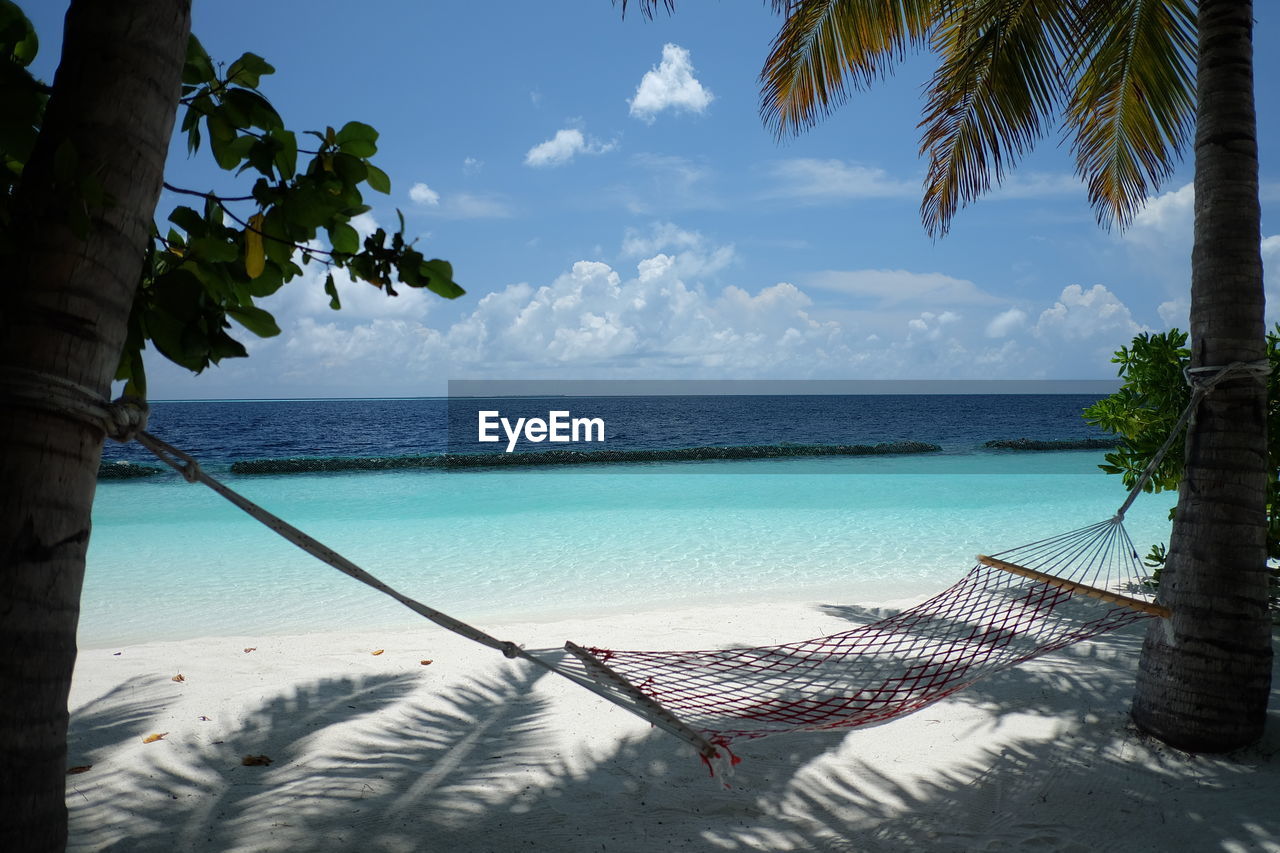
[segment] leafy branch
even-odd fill
[[[231,334],[232,322],[260,338],[280,334],[274,316],[255,302],[271,295],[314,262],[325,268],[324,288],[333,309],[342,307],[334,276],[339,271],[395,297],[397,284],[429,290],[447,299],[463,295],[448,261],[426,258],[405,235],[404,217],[398,214],[398,230],[391,234],[381,228],[362,239],[350,221],[371,209],[363,197],[366,189],[389,195],[391,179],[370,160],[377,152],[378,131],[359,121],[304,132],[319,141],[315,149],[299,149],[297,138],[258,87],[275,69],[263,58],[247,52],[224,68],[215,65],[197,38],[191,37],[182,76],[180,133],[186,136],[189,155],[205,145],[220,168],[254,179],[248,194],[223,195],[164,184],[171,193],[201,200],[199,205],[173,207],[164,226],[155,223],[116,376],[126,382],[126,393],[145,396],[146,382],[143,353],[149,343],[164,357],[197,373],[226,358],[247,356],[245,346]],[[39,49],[33,26],[13,1],[0,0],[0,259],[16,248],[7,244],[17,188],[43,122],[50,89],[27,70]],[[69,141],[55,152],[54,175],[74,199],[66,214],[69,227],[87,235],[92,211],[115,204],[102,187],[91,164],[83,163]]]

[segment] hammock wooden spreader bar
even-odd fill
[[[1062,578],[993,557],[979,554],[976,559],[979,563],[1077,594],[1085,595],[1109,603],[1126,607],[1166,619],[1171,617],[1172,613],[1168,608],[1151,602],[1141,600]]]
[[[588,650],[570,641],[566,641],[564,648],[582,662],[589,674],[599,682],[611,688],[637,707],[630,707],[627,703],[611,696],[607,698],[689,744],[695,748],[702,757],[709,759],[717,757],[717,747],[695,730],[686,725],[651,696],[647,695],[611,669]]]

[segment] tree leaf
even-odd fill
[[[236,245],[220,238],[211,236],[202,236],[191,239],[190,246],[191,250],[205,260],[217,262],[230,262],[238,259],[240,252]]]
[[[390,194],[391,188],[391,183],[389,178],[386,173],[379,168],[370,163],[366,163],[367,172],[366,179],[369,186],[373,189],[384,194]]]
[[[197,85],[207,83],[216,79],[216,73],[209,55],[195,36],[191,35],[188,40],[188,47],[182,75],[182,82],[191,85]]]
[[[250,279],[256,279],[261,275],[265,267],[265,250],[261,230],[263,226],[264,216],[261,212],[251,217],[248,221],[248,226],[244,232],[245,242],[245,264],[246,272]]]
[[[338,292],[332,274],[327,274],[324,289],[325,293],[330,297],[329,307],[333,310],[340,310],[341,304]]]
[[[359,251],[359,235],[352,226],[344,222],[329,228],[330,241],[334,251],[353,255]]]
[[[274,67],[261,57],[250,52],[246,52],[227,69],[227,82],[251,88],[258,88],[260,77],[274,73]]]
[[[377,150],[376,144],[379,134],[375,129],[368,125],[360,122],[352,121],[344,125],[342,129],[334,135],[333,141],[343,153],[350,154],[357,157],[366,158],[374,155]]]
[[[35,57],[38,51],[39,42],[33,25],[18,6],[8,0],[3,0],[0,4],[0,54],[21,67],[27,67]]]
[[[248,330],[259,337],[270,337],[280,334],[280,329],[271,313],[258,306],[244,306],[226,307],[226,314],[237,321]]]

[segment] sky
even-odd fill
[[[398,209],[425,256],[448,259],[467,294],[453,302],[405,288],[397,298],[338,276],[344,309],[331,311],[318,265],[265,301],[284,332],[268,340],[234,329],[251,353],[194,375],[146,351],[151,399],[435,396],[453,379],[1101,379],[1115,376],[1110,354],[1140,332],[1187,326],[1193,193],[1189,161],[1183,163],[1124,232],[1099,228],[1060,132],[1047,137],[989,195],[957,214],[949,235],[935,241],[923,230],[918,211],[926,164],[918,154],[923,89],[932,69],[929,55],[909,56],[892,77],[846,102],[812,130],[779,142],[758,117],[759,72],[779,22],[764,3],[684,0],[674,15],[647,20],[633,7],[625,18],[608,0],[470,3],[195,0],[193,29],[216,61],[256,52],[277,67],[260,88],[295,131],[363,120],[381,132],[376,163],[392,178],[392,195],[365,194],[373,210],[355,222],[359,231],[395,225]],[[1280,246],[1280,56],[1259,48],[1256,59],[1268,321],[1280,320]],[[167,181],[197,190],[246,191],[203,150],[190,159],[181,140],[171,148]],[[65,3],[20,1],[42,39],[36,74],[50,80],[55,72]],[[1280,42],[1280,3],[1258,2],[1255,45]],[[179,200],[161,198],[160,222]]]

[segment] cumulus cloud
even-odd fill
[[[840,199],[914,197],[919,194],[919,187],[914,183],[893,178],[883,169],[865,166],[836,159],[795,158],[774,163],[768,170],[778,184],[767,194],[771,197],[793,198],[814,201],[827,201]]]
[[[602,154],[612,150],[617,146],[614,142],[604,143],[585,137],[581,130],[574,128],[558,130],[554,137],[532,147],[526,154],[525,165],[536,167],[552,167],[564,165],[572,161],[577,154]]]
[[[699,232],[685,230],[670,222],[655,222],[650,227],[647,233],[635,228],[627,228],[623,239],[622,250],[625,256],[651,255],[670,248],[687,249],[701,247],[705,241]]]
[[[1119,336],[1126,342],[1134,335],[1146,329],[1133,321],[1130,310],[1105,285],[1097,284],[1087,290],[1076,283],[1063,288],[1057,303],[1040,314],[1035,330],[1038,335],[1069,340],[1081,340],[1105,336],[1112,338]]]
[[[430,206],[438,206],[440,199],[439,193],[431,189],[426,183],[418,182],[413,185],[409,191],[409,197],[414,203]]]
[[[716,281],[733,269],[734,249],[669,221],[628,230],[622,238],[622,263],[582,259],[546,283],[517,282],[448,306],[423,292],[405,289],[397,299],[338,274],[343,311],[330,311],[318,269],[263,302],[280,320],[284,335],[252,343],[254,359],[228,363],[199,382],[197,394],[226,396],[247,382],[277,395],[344,394],[420,395],[442,393],[445,378],[545,378],[568,375],[585,378],[1096,378],[1111,376],[1110,353],[1141,330],[1127,306],[1105,286],[1067,286],[1051,304],[1009,304],[987,294],[975,284],[934,272],[874,271],[847,291],[873,303],[853,312],[836,309],[813,298],[820,288],[787,282]],[[162,370],[157,375],[156,393],[191,396]],[[1267,251],[1280,251],[1279,239]]]
[[[1023,310],[1016,308],[1011,308],[996,315],[986,326],[985,335],[989,338],[1007,338],[1026,325],[1027,315]]]
[[[677,45],[668,43],[664,46],[660,64],[646,72],[638,86],[634,96],[629,102],[631,116],[652,123],[658,113],[667,110],[685,111],[703,114],[715,96],[695,78],[689,51]]]
[[[469,175],[478,173],[483,168],[484,162],[475,157],[467,156],[463,162],[463,173]]]
[[[1133,246],[1161,253],[1168,253],[1176,248],[1183,257],[1190,259],[1194,211],[1194,188],[1192,184],[1187,184],[1180,188],[1147,200],[1143,208],[1136,214],[1132,223],[1124,233],[1123,239]]]

